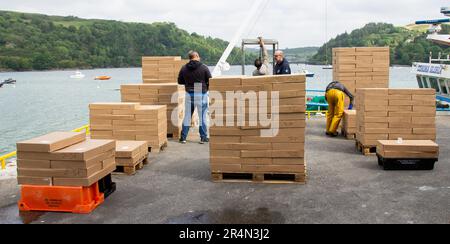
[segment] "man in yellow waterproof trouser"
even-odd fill
[[[334,81],[327,86],[326,93],[326,99],[329,105],[328,113],[327,118],[327,123],[326,134],[329,136],[335,137],[338,135],[337,130],[342,119],[344,113],[345,101],[345,94],[350,98],[350,105],[349,110],[353,109],[353,103],[354,97],[343,84],[337,81]]]

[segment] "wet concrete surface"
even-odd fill
[[[364,157],[356,152],[354,142],[338,138],[325,138],[323,129],[326,122],[322,119],[313,119],[308,121],[306,152],[309,178],[307,185],[270,185],[231,183],[212,183],[210,179],[208,146],[192,142],[186,145],[170,142],[168,149],[153,159],[152,163],[133,177],[115,176],[118,190],[90,215],[81,215],[54,213],[25,214],[20,217],[16,206],[18,190],[14,183],[1,184],[10,187],[9,191],[2,189],[1,193],[6,195],[0,197],[0,223],[17,223],[30,222],[39,224],[56,223],[66,224],[75,223],[113,223],[221,224],[228,223],[234,224],[333,223],[401,223],[405,224],[428,223],[450,224],[450,117],[438,117],[438,142],[441,147],[440,161],[434,171],[384,171],[378,167],[376,157]]]

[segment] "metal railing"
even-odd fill
[[[9,153],[5,155],[0,156],[1,168],[1,170],[5,170],[6,168],[6,166],[7,160],[13,158],[17,156],[17,152],[15,151],[10,153]],[[81,132],[85,131],[86,135],[89,135],[90,133],[90,127],[89,125],[85,125],[85,126],[72,130],[72,132]]]

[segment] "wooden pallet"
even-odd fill
[[[166,142],[164,143],[160,146],[158,148],[150,147],[148,149],[150,153],[160,153],[160,152],[165,150],[168,146],[168,143]]]
[[[274,173],[219,173],[212,172],[212,178],[213,182],[220,183],[245,183],[280,184],[306,184],[306,178],[305,174],[298,174],[294,173],[290,174]]]
[[[360,152],[365,156],[375,156],[376,154],[376,150],[377,150],[376,146],[366,146],[362,144],[358,141],[356,141],[356,149]]]
[[[348,140],[356,140],[356,134],[352,133],[354,134],[348,133],[344,130],[343,129],[341,133],[342,135],[342,136],[346,138]]]
[[[116,171],[114,171],[113,175],[126,175],[131,176],[136,174],[138,172],[136,171],[143,170],[146,160],[148,165],[148,159],[147,157],[145,158],[140,160],[133,166],[117,166],[117,167]]]
[[[151,159],[147,158],[143,160],[143,165],[145,166],[150,164],[150,160]]]

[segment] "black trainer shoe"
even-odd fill
[[[209,139],[207,138],[203,138],[202,140],[201,138],[200,144],[203,144],[201,145],[208,143],[209,143]]]
[[[185,139],[180,139],[179,143],[180,142],[182,144],[187,144],[187,140]]]

